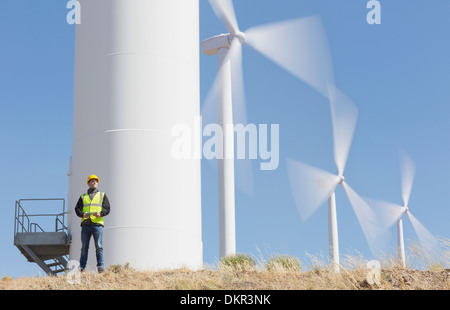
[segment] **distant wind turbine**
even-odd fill
[[[246,123],[245,102],[242,67],[242,44],[248,45],[261,53],[327,97],[327,83],[333,83],[331,60],[321,21],[318,17],[311,17],[291,20],[249,28],[245,33],[240,31],[231,0],[209,0],[214,12],[225,25],[229,33],[212,37],[201,42],[201,51],[207,55],[218,55],[218,75],[214,83],[217,87],[218,99],[218,123],[223,130],[223,146],[219,144],[219,154],[223,154],[223,159],[218,159],[219,191],[219,225],[220,257],[236,254],[235,230],[234,141],[234,132],[225,129],[235,122],[242,124]]]
[[[411,212],[408,206],[415,174],[415,166],[412,160],[402,152],[401,159],[401,193],[403,205],[400,205],[383,201],[373,201],[369,202],[377,210],[384,213],[384,220],[387,227],[390,227],[397,223],[397,229],[398,257],[403,267],[406,267],[406,263],[403,228],[403,216],[405,213],[411,223],[426,256],[431,256],[438,249],[438,241]]]
[[[378,220],[376,215],[364,199],[362,199],[346,182],[344,176],[344,170],[357,121],[358,113],[358,109],[348,97],[341,91],[330,84],[329,93],[334,143],[334,157],[337,170],[337,174],[333,174],[297,161],[288,159],[288,173],[291,187],[297,208],[303,221],[306,221],[328,198],[328,219],[330,262],[334,271],[339,271],[339,255],[338,234],[335,192],[337,185],[341,185],[347,195],[349,200],[361,226],[372,252],[376,252],[375,242],[379,234]]]

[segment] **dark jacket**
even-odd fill
[[[102,211],[100,212],[100,216],[103,217],[109,214],[110,212],[110,205],[109,200],[106,194],[107,193],[105,193],[102,204]],[[82,218],[84,214],[83,209],[83,200],[80,195],[80,197],[75,207],[75,212],[77,216]],[[98,223],[93,223],[90,219],[90,217],[81,222],[81,226],[87,225],[102,226],[104,226],[102,224]],[[98,189],[90,189],[90,187],[87,191],[91,200],[98,191]]]

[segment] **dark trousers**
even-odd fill
[[[97,267],[99,270],[104,268],[103,255],[102,238],[103,240],[103,226],[87,225],[81,226],[81,240],[82,248],[81,246],[80,267],[81,269],[85,269],[88,257],[89,245],[91,237],[93,237],[96,251]]]

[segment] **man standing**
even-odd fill
[[[80,267],[81,271],[84,271],[87,262],[90,238],[93,237],[96,250],[97,268],[99,273],[103,272],[104,267],[103,256],[103,250],[102,243],[104,222],[102,218],[110,213],[110,203],[105,193],[98,190],[99,178],[95,175],[88,176],[87,183],[89,188],[85,194],[81,195],[76,205],[75,210],[77,216],[81,217],[81,246]]]

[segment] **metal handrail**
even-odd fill
[[[41,226],[37,223],[31,222],[30,217],[44,217],[55,216],[55,232],[67,232],[68,228],[65,224],[65,214],[67,214],[65,210],[65,200],[61,198],[47,198],[45,199],[21,199],[15,202],[15,208],[14,237],[20,231],[21,233],[26,232],[36,232],[38,227],[43,233],[44,231]],[[62,201],[63,209],[61,213],[49,214],[27,214],[23,208],[21,204],[22,201],[54,201],[56,200]]]
[[[37,232],[36,228],[38,228],[42,231],[40,232],[44,232],[44,231],[40,225],[36,223],[31,223],[30,226],[30,232],[36,232]],[[34,227],[34,231],[33,231],[32,227]]]
[[[22,229],[21,232],[28,232],[28,231],[24,225],[24,223],[25,217],[26,217],[28,225],[27,224],[27,228],[29,228],[30,222],[29,218],[26,214],[21,206],[18,201],[16,201],[15,214],[14,231],[14,235],[19,232],[19,228],[18,223]],[[20,211],[22,211],[22,214],[20,214]],[[22,220],[20,220],[20,217],[22,217]]]
[[[64,225],[65,213],[61,213],[56,215],[55,224],[55,230],[56,232],[61,231],[67,230],[67,227]],[[60,223],[62,227],[60,228],[58,228],[58,223]],[[62,222],[60,218],[61,215],[63,217]]]

